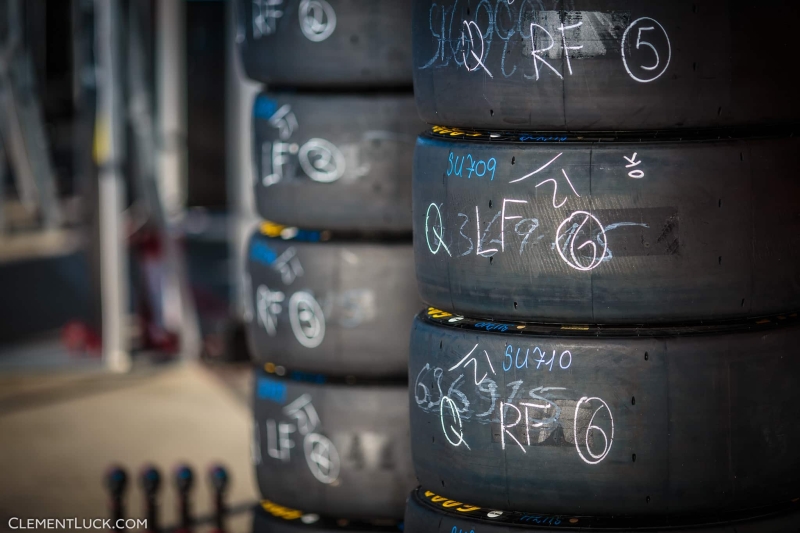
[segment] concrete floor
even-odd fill
[[[176,526],[177,517],[174,487],[169,473],[178,462],[185,461],[193,466],[197,480],[193,498],[193,508],[197,517],[210,517],[212,502],[206,481],[206,469],[212,462],[221,462],[228,468],[232,479],[227,501],[230,508],[240,510],[228,518],[229,532],[249,532],[251,516],[247,509],[257,501],[257,492],[250,460],[250,437],[251,419],[248,403],[249,371],[248,367],[211,369],[199,364],[175,364],[137,369],[125,376],[111,376],[95,370],[0,374],[0,531],[8,530],[8,517],[35,518],[104,518],[108,516],[108,499],[102,483],[104,473],[110,464],[119,463],[129,470],[129,488],[126,507],[129,517],[143,517],[144,511],[137,476],[142,464],[153,463],[161,469],[163,477],[160,510],[162,527]],[[208,531],[212,524],[204,523],[194,531]]]

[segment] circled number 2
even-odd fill
[[[651,18],[643,17],[633,21],[626,29],[622,36],[621,48],[622,60],[627,73],[635,80],[642,83],[648,83],[658,78],[667,70],[671,57],[671,45],[666,31],[661,24]],[[632,29],[634,29],[633,34],[637,36],[631,49],[640,50],[644,47],[649,48],[654,56],[652,64],[634,64],[632,58],[626,56],[626,44]],[[652,41],[657,35],[660,30],[666,45],[666,58],[661,57]],[[637,74],[632,73],[632,67],[636,70]]]

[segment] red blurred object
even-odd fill
[[[61,334],[61,341],[68,351],[74,354],[79,355],[101,356],[102,347],[101,336],[89,326],[85,323],[77,320],[69,322],[62,327]]]
[[[131,236],[131,249],[142,285],[137,295],[138,303],[138,311],[142,334],[142,348],[155,350],[167,354],[177,354],[180,346],[180,336],[166,327],[164,315],[164,304],[166,277],[166,271],[163,242],[159,233],[145,225]]]

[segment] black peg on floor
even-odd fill
[[[181,464],[174,470],[174,478],[178,497],[180,524],[177,533],[191,533],[191,517],[190,494],[193,488],[194,482],[194,473],[190,466],[186,464]]]
[[[161,475],[157,468],[151,464],[142,469],[140,477],[140,482],[145,498],[145,511],[147,522],[147,531],[154,533],[159,533],[158,518],[158,508],[157,497],[161,487]]]
[[[125,528],[117,528],[115,525],[124,523],[119,521],[124,519],[124,498],[127,488],[128,479],[127,472],[120,466],[116,465],[109,468],[106,474],[105,480],[105,484],[111,498],[110,504],[111,508],[112,528],[116,531],[123,531]]]
[[[214,508],[215,528],[212,533],[225,533],[225,527],[224,522],[226,512],[224,498],[229,482],[229,476],[227,470],[221,465],[213,465],[209,470],[209,480],[212,486],[214,493]]]

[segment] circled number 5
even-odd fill
[[[671,57],[671,47],[667,33],[663,26],[654,19],[646,17],[642,17],[634,21],[628,26],[623,34],[621,45],[621,52],[624,66],[628,74],[635,80],[642,83],[647,83],[653,81],[661,76],[666,70],[669,64]],[[655,57],[655,63],[651,65],[638,65],[638,68],[650,72],[656,71],[662,62],[656,47],[653,43],[643,39],[644,32],[652,32],[660,29],[663,34],[666,43],[667,53],[666,60],[663,66],[654,76],[650,77],[640,74],[640,76],[634,75],[629,64],[630,58],[626,57],[626,42],[631,29],[636,27],[636,39],[634,48],[639,51],[643,46],[651,49]],[[644,38],[649,38],[645,34]]]

